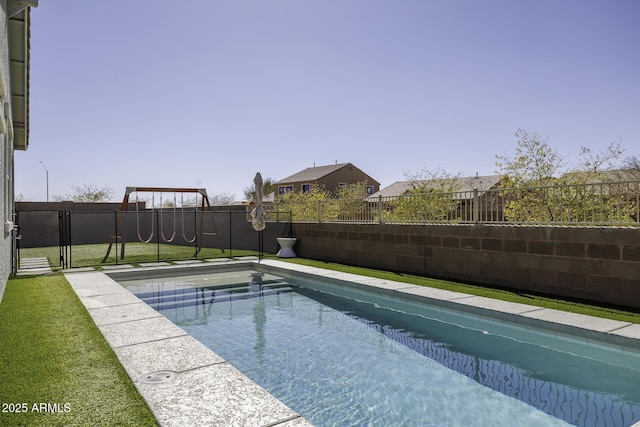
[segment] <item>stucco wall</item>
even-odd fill
[[[11,251],[12,241],[10,232],[5,232],[4,224],[7,220],[11,220],[10,213],[5,212],[6,210],[5,206],[7,202],[12,202],[12,182],[5,183],[7,175],[13,180],[13,152],[12,141],[9,140],[6,132],[7,128],[4,119],[4,102],[10,102],[10,95],[9,91],[10,83],[8,43],[8,36],[7,29],[8,23],[6,9],[7,11],[7,4],[6,0],[0,0],[0,116],[0,120],[4,122],[0,126],[2,130],[0,133],[0,177],[1,181],[0,190],[0,199],[2,203],[0,206],[0,227],[2,227],[0,234],[2,237],[0,241],[0,301],[1,301],[9,274],[11,269]]]
[[[520,291],[538,293],[630,307],[640,308],[640,229],[622,228],[536,227],[469,225],[424,225],[418,226],[394,225],[327,224],[293,224],[293,235],[299,239],[294,250],[302,257],[368,267],[492,285]]]
[[[321,184],[329,191],[333,191],[339,188],[339,183],[345,183],[352,184],[365,181],[366,185],[370,185],[374,187],[373,193],[379,191],[379,184],[358,168],[352,165],[348,165],[335,171],[319,180],[317,181]]]

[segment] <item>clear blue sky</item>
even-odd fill
[[[277,180],[310,166],[350,161],[384,186],[428,168],[469,175],[495,173],[495,155],[515,152],[517,128],[539,133],[571,161],[583,145],[599,151],[620,138],[629,155],[640,152],[640,1],[634,0],[269,0],[124,1],[44,0],[32,11],[31,50],[30,146],[27,152],[16,152],[16,193],[33,202],[46,199],[46,176],[41,160],[49,171],[50,197],[72,193],[71,185],[91,184],[113,188],[119,201],[127,186],[204,187],[210,194],[231,193],[239,200],[257,172]]]

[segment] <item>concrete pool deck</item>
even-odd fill
[[[137,268],[125,267],[107,271],[65,271],[65,276],[93,319],[161,426],[205,425],[218,426],[266,426],[299,427],[312,425],[259,386],[254,383],[223,359],[200,343],[116,282],[116,279],[161,277],[212,272],[223,269],[254,269],[286,277],[322,277],[337,282],[350,282],[356,287],[374,289],[387,295],[417,300],[446,307],[462,307],[469,313],[517,323],[521,326],[547,329],[560,335],[572,336],[589,343],[606,344],[622,351],[640,352],[640,324],[636,324],[592,317],[409,284],[339,272],[274,260],[263,260],[258,263],[257,258],[236,261],[195,263],[186,265],[157,265]]]

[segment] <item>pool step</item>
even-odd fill
[[[254,298],[268,295],[291,292],[294,289],[288,284],[284,283],[280,283],[276,285],[257,285],[236,287],[216,288],[195,288],[175,290],[162,292],[151,295],[148,293],[142,297],[138,295],[140,299],[156,310],[160,310],[210,304],[218,302],[227,302],[232,300],[236,300]]]
[[[258,286],[262,285],[264,287],[268,286],[272,287],[277,286],[290,286],[289,284],[280,280],[266,280],[259,283],[250,283],[244,282],[229,284],[223,284],[204,286],[198,286],[197,284],[182,286],[167,290],[163,289],[155,291],[137,292],[129,288],[137,297],[144,300],[148,298],[157,297],[163,295],[179,295],[199,292],[203,289],[207,290],[224,291],[232,291],[235,289],[245,289],[249,286]]]
[[[137,293],[134,292],[137,297],[146,302],[161,302],[169,300],[181,300],[187,298],[192,298],[197,294],[201,295],[205,293],[209,295],[213,294],[216,295],[241,294],[253,291],[278,289],[283,288],[289,288],[292,286],[286,282],[274,281],[269,283],[260,285],[254,284],[231,285],[207,287],[186,287],[168,290],[163,290],[151,292]]]
[[[222,293],[211,291],[205,291],[200,294],[190,294],[186,295],[182,298],[174,298],[152,301],[145,301],[153,308],[159,311],[167,309],[186,307],[200,305],[204,305],[235,300],[254,298],[274,294],[290,292],[292,288],[279,288],[277,289],[264,289],[260,292],[244,292]]]

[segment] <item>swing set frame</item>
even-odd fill
[[[116,231],[111,235],[107,251],[101,263],[107,262],[112,249],[113,245],[120,241],[121,245],[120,250],[120,258],[124,259],[125,254],[126,234],[126,221],[120,236],[117,231],[117,223],[120,223],[122,217],[127,211],[131,194],[144,192],[151,193],[174,193],[174,205],[176,200],[175,195],[178,193],[194,193],[202,195],[202,200],[199,209],[202,212],[211,207],[206,189],[200,188],[181,188],[159,187],[126,187],[125,194],[117,216],[116,225]],[[183,238],[189,243],[195,243],[196,250],[194,256],[195,258],[202,248],[203,235],[219,237],[216,232],[203,232],[203,223],[204,215],[200,215],[199,222],[194,238],[189,241],[184,234],[184,217],[182,220],[182,230]],[[152,220],[152,230],[149,237],[145,242],[140,235],[140,231],[138,213],[138,205],[136,201],[136,223],[138,236],[143,243],[147,243],[153,240],[154,233]],[[161,229],[160,233],[164,241],[169,242],[173,241],[176,232],[175,227],[176,206],[174,206],[174,230],[173,235],[168,241],[165,237]],[[223,254],[225,249],[220,247]],[[196,204],[196,213],[199,207]],[[158,242],[161,236],[157,236]],[[160,211],[157,215],[161,215]],[[161,205],[160,210],[163,210]]]

